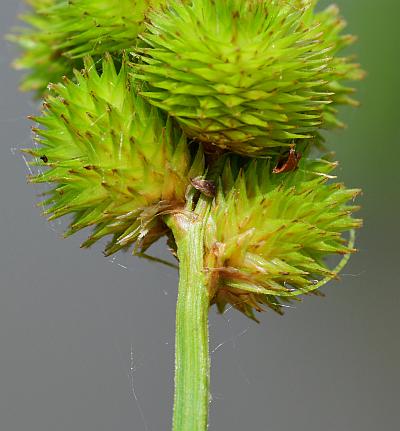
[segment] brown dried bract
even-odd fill
[[[273,173],[277,174],[282,173],[293,171],[297,169],[298,165],[299,162],[302,156],[302,154],[301,153],[297,153],[295,149],[295,145],[293,144],[290,148],[289,155],[280,159],[277,164],[273,170]]]

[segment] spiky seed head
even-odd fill
[[[76,83],[68,80],[52,86],[52,94],[45,99],[43,115],[33,119],[43,127],[34,129],[39,146],[28,151],[36,158],[34,163],[48,167],[44,172],[30,178],[31,182],[56,184],[44,204],[48,207],[45,214],[54,219],[67,214],[75,214],[67,235],[89,226],[95,226],[93,233],[83,245],[89,246],[106,235],[114,236],[105,251],[107,255],[135,243],[140,249],[145,249],[167,231],[160,215],[169,213],[184,205],[186,189],[191,178],[203,174],[203,157],[199,152],[192,164],[186,137],[180,130],[174,127],[164,114],[137,95],[135,86],[124,59],[121,69],[117,72],[110,56],[106,55],[102,65],[103,73],[99,75],[91,58],[85,58],[85,69],[80,73],[75,71]]]
[[[176,118],[187,134],[201,141],[208,142],[244,155],[251,155],[268,152],[271,148],[289,144],[294,140],[307,140],[318,136],[318,129],[340,125],[335,116],[336,105],[354,103],[347,94],[352,91],[344,85],[343,81],[362,78],[361,70],[347,58],[336,56],[341,49],[352,42],[354,38],[340,34],[345,25],[334,6],[319,13],[314,11],[316,1],[258,0],[193,0],[187,4],[177,0],[171,0],[167,8],[149,14],[150,23],[142,37],[147,46],[138,50],[142,63],[137,66],[137,77],[148,83],[148,89],[142,93],[151,103],[163,109]]]
[[[164,0],[29,0],[32,11],[22,16],[22,20],[29,24],[30,28],[20,29],[10,38],[18,43],[22,49],[22,56],[13,64],[20,69],[32,70],[24,80],[21,87],[25,90],[36,90],[40,94],[47,86],[49,82],[58,82],[63,75],[72,75],[73,68],[82,68],[82,58],[87,55],[99,56],[106,52],[116,53],[124,49],[129,49],[136,45],[138,33],[144,29],[144,20],[147,12],[165,2]]]
[[[335,277],[344,262],[334,270],[328,268],[326,257],[337,254],[346,256],[355,251],[353,245],[344,239],[344,233],[360,226],[361,220],[352,218],[351,214],[358,209],[352,201],[360,192],[356,189],[347,189],[340,183],[332,182],[331,172],[337,164],[322,159],[316,160],[302,159],[297,170],[282,174],[273,174],[271,162],[259,160],[251,162],[241,168],[229,163],[225,167],[211,212],[207,230],[205,264],[209,277],[210,296],[221,312],[228,303],[254,319],[254,310],[261,311],[264,304],[281,314],[282,308],[281,301],[285,302],[302,294],[314,291],[327,281]]]

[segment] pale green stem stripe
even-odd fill
[[[208,323],[209,301],[203,265],[204,218],[200,217],[196,219],[183,214],[177,214],[169,218],[168,223],[173,232],[177,244],[180,267],[180,274],[176,315],[175,387],[174,406],[173,431],[203,431],[207,430],[209,395],[209,377],[210,371],[208,339]]]

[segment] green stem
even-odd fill
[[[203,263],[204,247],[204,215],[207,210],[207,204],[203,201],[203,208],[191,214],[180,213],[169,217],[167,222],[175,237],[180,265],[180,274],[176,315],[175,374],[175,385],[173,431],[206,431],[208,422],[209,386],[209,376],[210,370],[208,340],[208,322],[209,300]]]

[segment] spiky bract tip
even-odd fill
[[[288,145],[294,140],[305,140],[318,137],[318,129],[334,127],[341,124],[336,118],[336,105],[356,103],[348,96],[353,91],[344,85],[343,81],[362,78],[360,68],[348,59],[337,55],[341,49],[353,42],[354,38],[340,34],[345,24],[334,6],[317,13],[314,9],[316,1],[258,0],[193,0],[186,4],[179,0],[170,0],[168,8],[149,14],[150,23],[141,37],[147,46],[138,50],[142,63],[137,66],[137,77],[148,83],[148,87],[142,94],[153,104],[163,109],[176,118],[187,134],[201,141],[208,142],[244,155],[252,155],[268,152],[271,148]]]
[[[111,58],[108,54],[102,62],[102,75],[97,73],[93,59],[85,58],[85,70],[75,73],[76,84],[69,80],[52,86],[52,94],[46,98],[43,115],[33,119],[43,127],[34,129],[39,146],[28,151],[36,157],[35,163],[49,168],[30,179],[36,183],[56,183],[44,205],[49,206],[45,212],[52,219],[68,214],[75,214],[67,235],[89,226],[95,226],[94,232],[83,245],[89,246],[106,235],[114,236],[104,252],[111,254],[134,243],[141,249],[145,249],[167,231],[160,215],[177,210],[184,206],[186,189],[191,177],[203,174],[203,155],[199,152],[192,163],[188,145],[184,134],[172,125],[171,120],[136,94],[136,84],[132,79],[125,61],[118,73]]]
[[[326,282],[337,276],[337,270],[330,270],[325,259],[333,254],[346,255],[356,250],[344,239],[343,234],[361,226],[361,220],[352,218],[351,214],[359,208],[351,202],[359,193],[359,189],[347,189],[340,183],[332,182],[330,173],[336,165],[323,159],[317,160],[303,159],[296,171],[280,174],[274,174],[268,161],[253,161],[240,168],[228,163],[221,178],[217,194],[208,222],[205,265],[209,273],[211,298],[221,312],[229,304],[254,319],[254,310],[261,311],[264,304],[278,312],[282,311],[281,301],[287,301],[299,295],[313,291]]]

